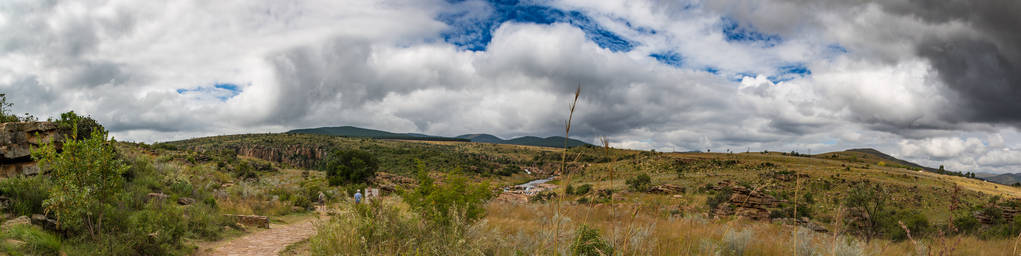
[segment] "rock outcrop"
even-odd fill
[[[684,193],[686,189],[683,187],[677,185],[669,184],[661,184],[663,185],[659,185],[652,187],[649,191],[650,193],[667,194],[673,194]]]
[[[1021,209],[1016,208],[1002,205],[988,205],[987,208],[997,208],[995,209],[998,213],[999,217],[990,215],[985,212],[987,211],[975,211],[973,214],[974,216],[980,223],[989,225],[992,224],[996,224],[997,222],[1004,223],[1012,223],[1018,214],[1021,214]]]
[[[750,218],[756,220],[762,220],[769,219],[771,209],[779,208],[782,201],[760,191],[751,189],[728,181],[724,181],[710,188],[719,191],[730,191],[730,196],[728,200],[722,203],[713,210],[715,215],[736,215]]]
[[[0,123],[0,177],[9,177],[17,175],[34,175],[39,173],[40,169],[36,163],[31,159],[31,150],[49,142],[60,143],[56,125],[49,122],[9,122],[7,123]]]
[[[228,217],[233,218],[236,222],[246,226],[255,226],[260,228],[264,228],[269,229],[269,218],[265,216],[251,215],[237,215],[227,214],[224,216]]]
[[[235,151],[238,156],[250,157],[307,169],[315,168],[324,159],[330,151],[328,147],[321,145],[291,144],[274,144],[268,145],[244,143],[228,145],[224,148]],[[224,149],[220,148],[190,147],[189,150],[204,153]]]
[[[378,187],[383,191],[388,192],[395,192],[399,188],[411,188],[417,186],[417,181],[414,179],[384,172],[377,172],[371,181],[371,183],[376,185]]]

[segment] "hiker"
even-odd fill
[[[361,202],[362,198],[363,197],[361,191],[360,193],[360,189],[358,189],[354,195],[355,203],[357,204]]]
[[[319,191],[318,196],[318,201],[322,207],[323,206],[324,206],[326,202],[326,198],[324,193],[321,191]]]

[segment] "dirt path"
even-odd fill
[[[316,224],[329,218],[321,214],[319,219],[314,215],[295,222],[286,224],[278,225],[271,224],[269,229],[261,229],[255,232],[239,237],[206,245],[201,246],[195,255],[206,256],[261,255],[276,256],[289,245],[299,242],[313,236],[316,232]]]

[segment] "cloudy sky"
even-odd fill
[[[506,138],[524,135],[561,135],[574,88],[583,87],[571,136],[590,142],[606,135],[616,147],[665,151],[707,150],[824,152],[867,146],[929,166],[943,165],[958,171],[1021,172],[1021,30],[1021,2],[1014,0],[954,0],[814,1],[792,0],[649,1],[635,0],[479,1],[278,0],[168,1],[70,1],[0,0],[0,92],[6,93],[16,112],[46,118],[70,110],[89,114],[109,128],[117,139],[150,142],[225,134],[284,131],[295,128],[348,125],[395,131],[451,136],[468,133],[489,133]]]

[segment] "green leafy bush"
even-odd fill
[[[413,190],[401,193],[403,200],[419,212],[427,219],[437,223],[444,224],[451,223],[451,210],[463,216],[458,216],[470,223],[484,216],[485,212],[484,203],[493,195],[488,183],[474,184],[468,182],[467,178],[454,171],[447,174],[444,184],[436,185],[433,179],[428,174],[423,163],[419,160],[418,167],[418,176],[419,186]]]
[[[378,160],[370,153],[359,150],[341,150],[339,151],[334,151],[328,158],[325,163],[324,167],[327,173],[328,181],[331,186],[359,183],[363,183],[374,176],[379,166]]]
[[[643,174],[627,179],[626,183],[631,191],[640,192],[644,192],[649,190],[651,186],[651,177],[647,174]]]
[[[599,230],[583,224],[576,230],[576,237],[570,247],[570,249],[573,255],[597,256],[608,255],[613,255],[613,247],[599,235]]]
[[[70,138],[73,138],[77,140],[83,140],[97,133],[105,136],[107,132],[104,127],[95,120],[89,116],[81,116],[72,111],[61,114],[60,119],[50,120],[58,127],[58,133]]]
[[[135,242],[132,246],[134,251],[141,255],[165,255],[172,254],[182,246],[181,239],[187,231],[187,223],[183,220],[181,211],[177,206],[164,203],[161,204],[155,203],[150,205],[145,209],[135,212],[128,218],[128,222],[131,228],[130,233],[134,239],[128,241]]]
[[[579,186],[574,190],[574,194],[577,195],[584,195],[589,193],[592,189],[592,185],[590,184],[584,184]]]
[[[95,238],[102,233],[104,215],[110,207],[114,206],[115,195],[124,188],[122,175],[129,168],[120,159],[114,148],[106,139],[106,134],[94,129],[92,136],[84,140],[75,139],[74,132],[71,138],[64,141],[61,152],[51,143],[34,150],[32,155],[43,167],[51,169],[50,175],[53,182],[50,192],[50,197],[44,201],[43,205],[47,211],[54,213],[63,228],[72,231],[87,231],[90,236]]]
[[[0,194],[9,197],[11,200],[9,211],[17,216],[37,214],[43,213],[43,201],[49,198],[49,191],[52,183],[45,176],[34,176],[32,177],[19,176],[6,179],[0,181]]]
[[[50,233],[48,233],[36,226],[30,225],[15,225],[3,230],[0,234],[0,240],[12,239],[26,242],[17,248],[5,248],[8,254],[15,255],[22,253],[29,255],[60,255],[62,250],[63,244],[60,238]]]

